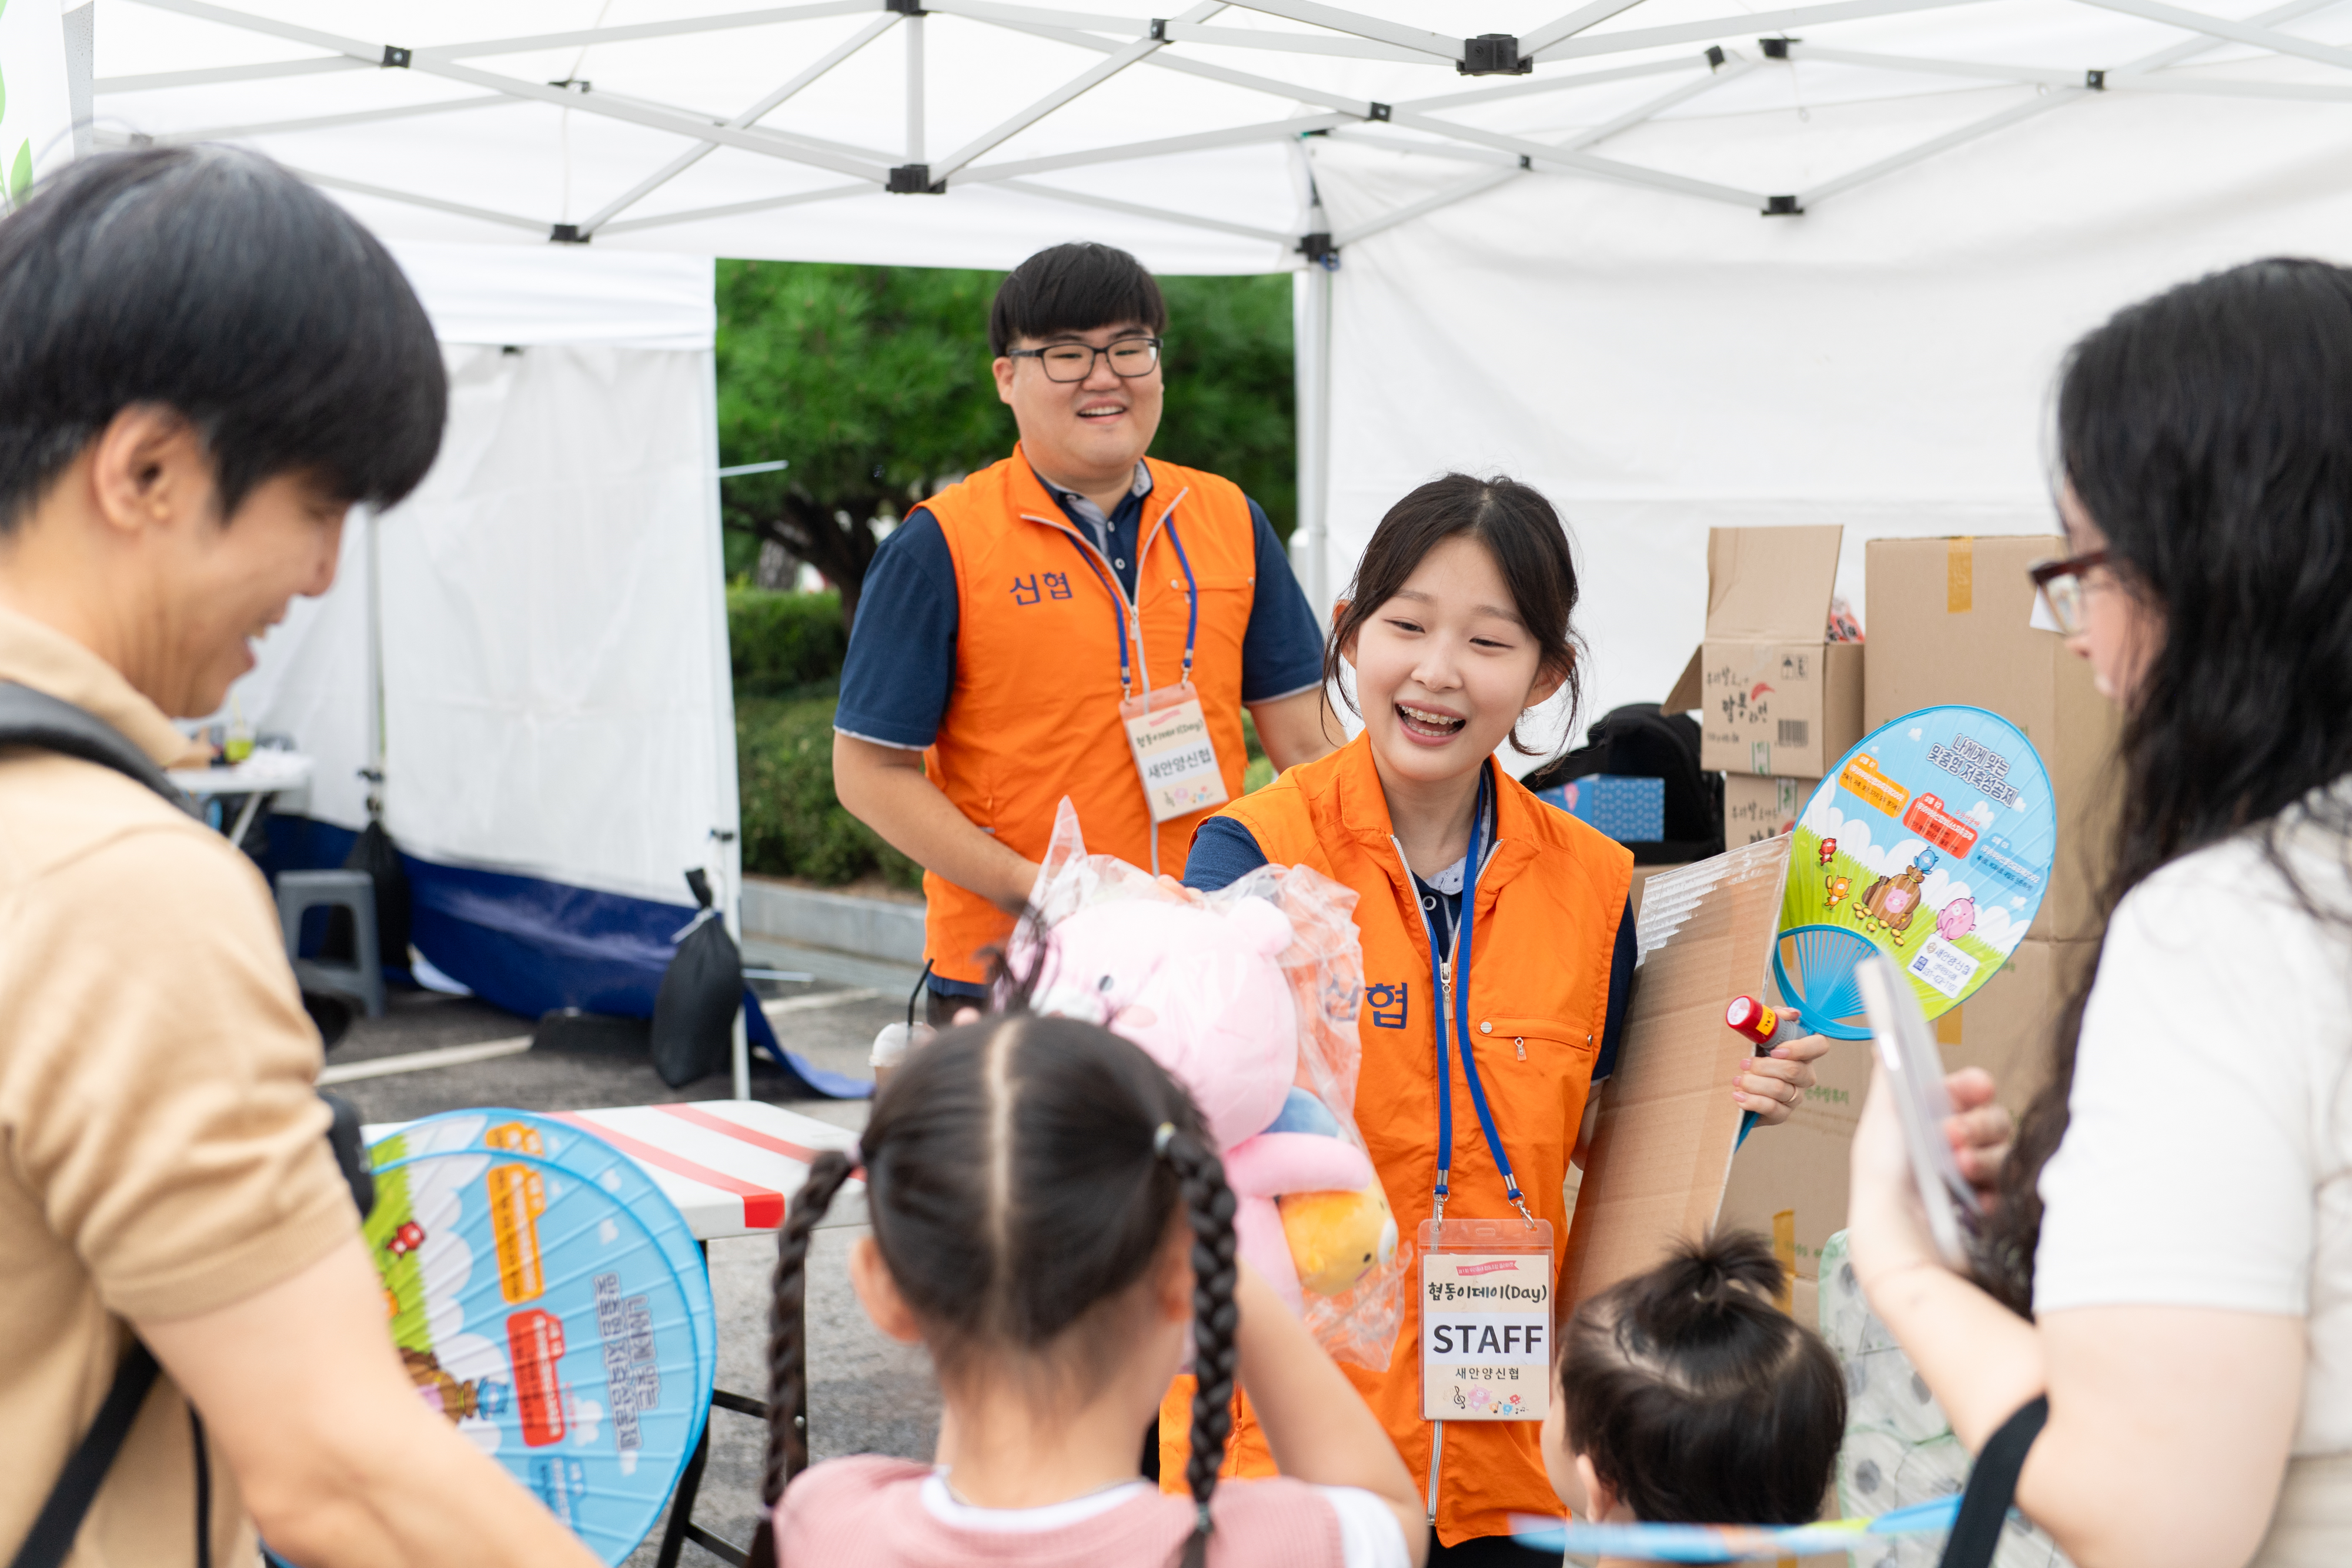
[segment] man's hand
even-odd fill
[[[418,1398],[386,1333],[383,1291],[362,1242],[355,1236],[315,1264],[244,1301],[194,1317],[136,1322],[134,1327],[197,1410],[226,1456],[259,1530],[274,1549],[309,1568],[593,1568],[598,1559],[502,1469]]]
[[[1041,868],[972,823],[924,773],[922,751],[876,744],[835,732],[833,761],[835,789],[841,805],[897,849],[950,883],[982,895],[1011,914],[1025,909]]]

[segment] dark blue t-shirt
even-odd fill
[[[955,680],[959,613],[953,566],[943,534],[928,508],[916,508],[879,548],[863,585],[842,679],[835,728],[856,738],[917,749],[932,744],[943,717]],[[1255,593],[1243,643],[1242,695],[1246,705],[1272,701],[1320,686],[1323,646],[1318,626],[1290,569],[1284,549],[1261,507],[1249,502],[1255,532]],[[1139,562],[1135,547],[1145,496],[1131,491],[1108,519],[1110,536],[1103,550],[1132,596]],[[1066,495],[1055,494],[1075,526],[1093,537],[1097,531]],[[1117,639],[1107,613],[1101,632],[1107,645]],[[1071,543],[1074,567],[1080,564],[1078,545]]]
[[[1212,816],[1198,827],[1182,879],[1184,885],[1207,893],[1222,888],[1268,862],[1249,829],[1233,818]],[[1618,1057],[1622,1022],[1637,958],[1634,923],[1629,900],[1618,928],[1613,952],[1603,1033],[1591,1078],[1597,1083],[1612,1075]],[[1414,880],[1443,941],[1459,920],[1460,890],[1445,894],[1414,874]]]
[[[835,728],[854,737],[905,749],[930,746],[944,717],[956,677],[960,615],[953,565],[941,528],[927,508],[917,507],[879,547],[863,585],[843,673]],[[1255,537],[1255,592],[1242,646],[1242,697],[1246,705],[1276,700],[1320,686],[1323,647],[1318,623],[1291,570],[1284,549],[1261,507],[1250,501]],[[1131,597],[1139,563],[1136,547],[1150,478],[1139,463],[1137,485],[1106,519],[1082,498],[1046,485],[1074,525],[1097,543]],[[981,996],[986,988],[932,977],[930,988],[954,996]],[[1108,614],[1101,632],[1107,645],[1116,638]],[[1072,541],[1073,566],[1081,565],[1084,552]]]

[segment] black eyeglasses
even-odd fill
[[[2109,551],[2103,549],[2070,558],[2036,563],[2029,568],[2029,576],[2063,634],[2073,636],[2084,631],[2086,622],[2086,599],[2091,585],[2087,574],[2106,565]]]
[[[1037,358],[1048,380],[1063,384],[1085,381],[1091,373],[1098,355],[1107,358],[1114,373],[1122,379],[1135,379],[1149,374],[1158,363],[1162,340],[1155,335],[1118,339],[1104,348],[1097,348],[1082,343],[1060,343],[1041,349],[1007,350],[1007,358]]]

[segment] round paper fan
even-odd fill
[[[2027,737],[2011,723],[1980,707],[1952,706],[1918,710],[1877,729],[1849,752],[1817,787],[1795,827],[1774,959],[1774,976],[1785,999],[1819,1032],[1847,1040],[1870,1037],[1852,980],[1854,965],[1874,949],[1901,967],[1929,1019],[1957,1007],[2000,968],[2023,938],[2046,891],[2055,850],[2056,819],[2047,771]]]

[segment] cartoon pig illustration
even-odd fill
[[[1955,941],[1973,931],[1976,924],[1973,900],[1969,897],[1959,897],[1948,904],[1938,915],[1937,927],[1938,935],[1947,941]]]

